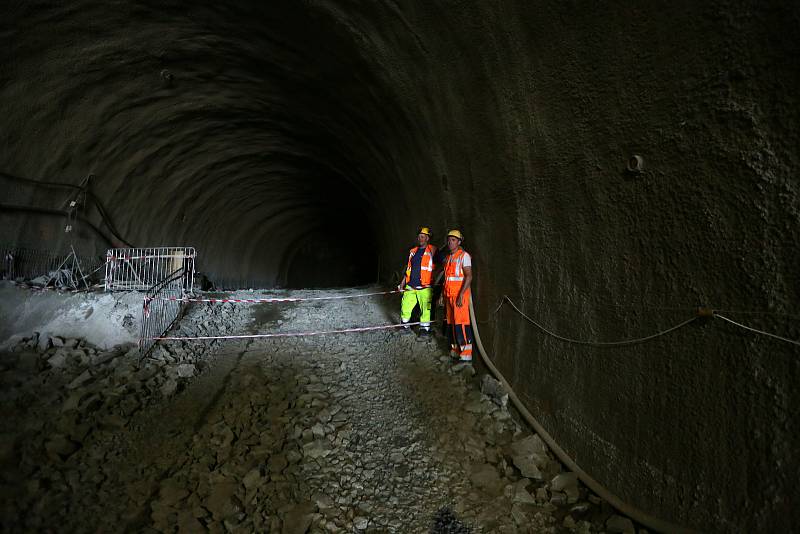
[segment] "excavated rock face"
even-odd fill
[[[645,9],[617,3],[579,6],[562,2],[330,2],[288,1],[247,3],[77,2],[66,4],[7,2],[1,7],[0,168],[4,198],[0,221],[1,240],[56,245],[74,237],[84,247],[102,248],[125,240],[136,245],[196,245],[203,270],[219,281],[297,286],[351,285],[392,277],[420,223],[433,225],[438,243],[448,226],[460,226],[475,260],[477,310],[487,346],[526,404],[585,469],[624,499],[656,515],[701,529],[784,530],[798,519],[790,500],[798,474],[798,349],[716,321],[691,326],[650,343],[620,350],[568,345],[544,336],[507,307],[489,316],[503,294],[559,333],[581,339],[617,340],[650,334],[688,318],[696,305],[767,314],[729,314],[754,326],[796,339],[800,333],[785,315],[797,311],[800,205],[798,190],[798,7],[790,2],[681,2]],[[61,211],[79,194],[74,189],[34,186],[10,177],[81,184],[90,173],[89,192],[105,206],[105,223],[90,198],[77,204],[96,229],[79,222],[74,233],[64,235]]]

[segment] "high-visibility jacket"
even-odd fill
[[[436,252],[436,248],[428,243],[424,251],[421,263],[420,282],[422,287],[430,287],[432,282],[432,275],[434,264],[434,255]],[[420,247],[414,247],[410,249],[407,265],[406,274],[406,283],[410,283],[412,266],[412,259]]]
[[[444,296],[450,297],[457,296],[462,286],[464,280],[463,263],[466,252],[461,247],[458,250],[447,256],[444,262]]]

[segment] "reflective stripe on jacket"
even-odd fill
[[[444,296],[456,296],[459,292],[464,281],[463,264],[465,253],[460,247],[457,251],[447,256],[444,262]]]
[[[421,287],[427,287],[431,286],[432,280],[432,275],[434,264],[434,255],[437,249],[433,246],[428,244],[425,249],[422,259],[421,264],[420,279]],[[414,247],[410,249],[407,265],[406,274],[406,283],[410,283],[411,279],[412,260],[419,247]]]

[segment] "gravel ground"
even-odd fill
[[[634,526],[589,492],[557,463],[540,439],[518,424],[500,384],[469,366],[450,362],[442,339],[421,341],[411,333],[388,330],[378,332],[231,341],[173,341],[158,345],[149,358],[140,362],[136,348],[127,344],[103,351],[82,340],[42,335],[27,337],[0,357],[2,385],[2,522],[4,531],[114,532],[118,531],[201,532],[635,532]],[[174,332],[186,336],[326,330],[397,322],[398,301],[392,297],[272,304],[192,304]],[[225,295],[239,298],[322,295],[313,291],[243,291]],[[323,292],[344,295],[376,290],[362,288]]]

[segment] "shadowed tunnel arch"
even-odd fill
[[[11,90],[27,91],[29,83],[42,91],[31,101],[38,119],[55,127],[41,137],[66,135],[69,141],[56,141],[47,165],[12,169],[22,176],[68,176],[77,156],[89,163],[96,195],[113,200],[110,210],[125,240],[138,244],[158,242],[195,243],[200,251],[200,267],[221,286],[241,284],[314,286],[359,284],[375,280],[377,266],[376,228],[384,226],[381,206],[394,188],[395,209],[402,211],[401,178],[395,161],[411,156],[405,152],[420,139],[418,130],[395,101],[393,89],[380,80],[360,54],[348,30],[335,25],[329,15],[295,2],[250,3],[196,6],[191,14],[181,6],[155,3],[105,5],[89,3],[61,8],[44,3],[19,4],[11,18],[50,28],[59,37],[52,48],[40,48],[36,37],[26,38],[9,29],[16,57],[28,60],[11,63],[28,82]],[[288,264],[282,273],[280,264],[297,252],[290,247],[300,247],[319,263],[312,271]]]
[[[92,224],[66,236],[58,217],[75,193],[2,178],[1,238],[6,241],[57,247],[75,238],[82,248],[100,252],[119,236],[136,246],[187,245],[198,247],[200,269],[220,285],[330,287],[387,281],[399,270],[419,224],[432,224],[437,244],[449,227],[461,227],[475,262],[475,298],[484,340],[521,398],[580,465],[622,498],[655,515],[702,530],[784,531],[797,522],[794,483],[800,475],[798,359],[793,347],[712,322],[633,348],[608,350],[565,345],[545,336],[495,304],[506,294],[558,333],[578,339],[618,340],[651,334],[686,319],[698,305],[748,312],[738,319],[790,338],[800,337],[797,325],[785,319],[797,313],[800,213],[798,145],[798,6],[787,2],[673,2],[645,8],[620,2],[579,5],[561,1],[381,2],[322,0],[214,3],[76,1],[68,4],[5,1],[0,9],[0,171],[13,176],[78,185],[91,173],[90,192],[105,205],[105,217],[89,202],[80,215]],[[643,158],[642,172],[625,171],[633,155]]]

